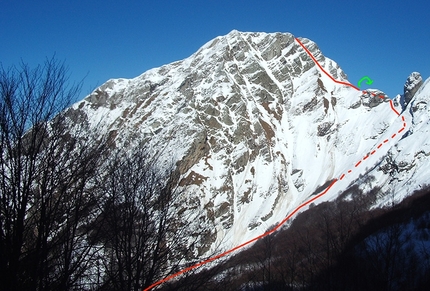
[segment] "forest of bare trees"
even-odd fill
[[[104,137],[95,138],[76,124],[72,135],[69,131],[64,111],[71,104],[79,90],[79,85],[68,86],[67,68],[54,58],[46,61],[44,65],[33,69],[25,65],[0,70],[0,147],[0,290],[142,290],[147,286],[180,268],[185,256],[189,256],[187,225],[178,216],[174,208],[179,192],[169,184],[170,173],[157,169],[157,161],[149,156],[144,147],[126,151],[108,151]]]

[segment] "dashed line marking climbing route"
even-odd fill
[[[228,255],[250,244],[275,232],[301,209],[318,199],[327,193],[337,181],[342,180],[349,174],[350,174],[354,171],[350,168],[346,173],[342,173],[338,179],[334,179],[332,182],[323,192],[304,202],[297,207],[285,218],[272,229],[229,250],[181,270],[160,280],[145,288],[143,291],[148,291],[155,287],[180,275]],[[359,91],[361,90],[352,84],[334,79],[331,75],[327,73],[310,52],[302,43],[298,38],[295,38],[296,42],[302,47],[315,63],[323,73],[327,75],[334,82],[339,84],[349,86]],[[389,139],[386,139],[370,152],[370,155],[375,154],[384,144],[389,142]],[[354,168],[358,168],[369,156],[369,153],[354,165]],[[406,122],[404,116],[401,116],[403,122],[403,127],[398,130],[397,133],[401,133],[406,127]],[[396,115],[400,116],[399,112],[394,107],[392,99],[390,102],[390,106]],[[367,94],[369,93],[376,97],[376,94],[372,92],[367,92],[363,89],[362,93]],[[385,95],[380,94],[378,97],[385,100]],[[391,136],[391,140],[395,138],[397,134],[395,133]]]
[[[303,48],[316,64],[321,70],[324,74],[325,74],[336,83],[344,85],[349,86],[359,91],[360,91],[360,89],[350,83],[338,81],[334,79],[331,75],[327,73],[313,56],[309,50],[303,44],[297,37],[296,39],[297,43]],[[375,148],[377,149],[373,149],[370,154],[372,155],[376,153],[376,150],[381,148],[384,144],[390,142],[388,141],[390,140],[386,139]],[[397,116],[400,116],[400,114],[394,107],[393,101],[391,100],[389,101],[391,109]],[[403,126],[397,132],[397,133],[401,133],[406,128],[406,124],[404,116],[401,116],[403,122]],[[364,157],[359,161],[355,164],[355,168],[359,167],[360,164],[368,158],[368,155]],[[352,173],[352,169],[348,170],[347,174],[343,173],[340,177],[339,180],[341,180],[348,174]],[[362,90],[363,95],[370,93],[372,96],[376,96],[377,94],[373,92],[366,92],[366,90]],[[385,96],[381,94],[377,96],[384,100]],[[391,140],[395,138],[397,134],[395,133],[391,136]]]

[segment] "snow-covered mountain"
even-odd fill
[[[133,79],[113,79],[106,82],[83,100],[73,105],[66,113],[70,123],[82,125],[99,135],[109,135],[110,148],[129,148],[143,144],[159,155],[160,169],[167,169],[171,164],[175,166],[176,182],[184,188],[182,212],[195,213],[196,217],[189,222],[191,229],[208,224],[214,232],[201,239],[201,246],[195,250],[196,256],[201,256],[221,245],[222,249],[229,249],[257,236],[281,221],[298,206],[330,187],[315,203],[330,200],[352,185],[357,184],[364,190],[379,186],[382,190],[374,207],[402,199],[426,184],[430,166],[429,122],[430,78],[424,82],[418,73],[412,73],[405,85],[405,92],[392,100],[377,89],[361,91],[347,85],[347,77],[336,62],[325,57],[314,42],[305,38],[296,38],[290,33],[247,33],[234,30],[227,35],[213,39],[188,58],[150,70]],[[299,42],[306,47],[322,68],[319,67]]]

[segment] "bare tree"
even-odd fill
[[[23,63],[20,68],[0,69],[0,225],[0,270],[1,274],[0,286],[6,290],[67,290],[77,282],[90,247],[85,245],[85,236],[77,230],[83,225],[81,218],[88,215],[91,197],[86,193],[88,182],[96,168],[96,157],[88,145],[93,143],[72,136],[67,132],[64,115],[58,114],[67,107],[79,91],[79,86],[67,86],[67,67],[53,58],[33,70]]]
[[[180,196],[185,194],[177,189],[175,181],[170,180],[173,170],[162,171],[158,166],[157,159],[147,153],[146,147],[140,147],[126,152],[118,152],[110,158],[99,183],[99,189],[104,195],[101,212],[98,220],[98,226],[104,230],[96,240],[103,246],[103,263],[104,281],[103,290],[141,290],[168,275],[187,267],[186,263],[195,261],[198,257],[194,247],[207,233],[208,228],[204,226],[200,229],[190,229],[191,217],[185,216],[186,206]],[[175,284],[176,291],[182,286]]]

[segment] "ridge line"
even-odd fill
[[[319,63],[312,54],[297,37],[295,39],[299,44],[307,53],[312,59],[315,63],[321,70],[324,73],[333,81],[336,83],[344,85],[349,86],[359,91],[360,91],[360,89],[350,83],[339,81],[335,79],[328,73],[325,70]]]

